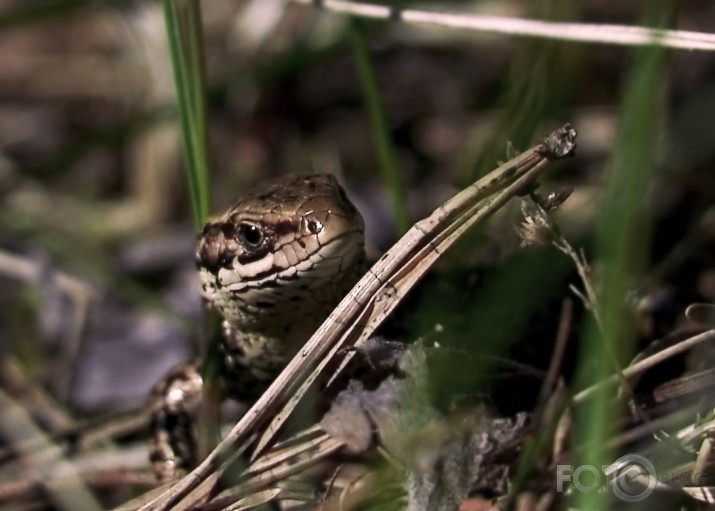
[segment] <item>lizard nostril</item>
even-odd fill
[[[219,268],[221,264],[222,250],[222,228],[220,224],[210,223],[205,225],[203,229],[197,245],[196,258],[197,265],[206,269],[211,273],[215,273]]]
[[[202,267],[214,274],[221,266],[221,258],[222,256],[218,244],[214,242],[203,242],[197,251],[197,263],[199,267]]]

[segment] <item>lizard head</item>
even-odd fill
[[[364,259],[364,226],[362,217],[346,196],[334,176],[326,174],[289,176],[267,181],[249,190],[226,211],[208,221],[197,240],[196,256],[204,297],[216,307],[231,326],[248,330],[264,321],[275,321],[286,314],[295,322],[297,314],[310,314],[309,310],[322,311],[327,307],[332,308],[356,279],[357,269]]]

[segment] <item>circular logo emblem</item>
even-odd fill
[[[651,495],[657,484],[657,475],[654,465],[646,458],[637,454],[628,454],[619,458],[608,468],[606,472],[610,479],[613,493],[616,497],[623,501],[631,503],[640,501]]]

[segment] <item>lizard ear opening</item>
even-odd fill
[[[318,220],[309,220],[307,223],[307,229],[310,234],[314,234],[315,235],[321,232],[323,228],[323,223]]]

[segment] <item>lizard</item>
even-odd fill
[[[240,401],[255,401],[360,277],[365,267],[364,221],[334,176],[329,174],[286,176],[265,181],[247,191],[230,207],[207,221],[197,238],[196,254],[201,296],[222,316],[221,369],[222,396]],[[195,464],[196,443],[193,423],[199,408],[203,383],[200,360],[192,360],[172,370],[153,390],[155,406],[152,412],[150,450],[152,465],[159,480],[168,480]]]

